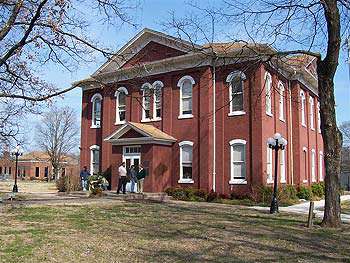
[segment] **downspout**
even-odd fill
[[[213,84],[212,82],[213,88],[213,170],[212,179],[213,181],[212,186],[214,193],[216,190],[216,65],[217,57],[214,57],[216,58],[212,60],[212,67],[213,69],[212,74],[212,78]]]

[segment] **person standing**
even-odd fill
[[[87,182],[90,175],[90,173],[87,169],[87,166],[84,166],[82,171],[80,172],[81,184],[84,192],[85,191],[87,190]]]
[[[130,169],[130,173],[131,187],[131,192],[134,193],[135,193],[134,188],[135,188],[135,184],[136,184],[138,180],[137,179],[137,175],[138,167],[136,165],[132,165]]]
[[[139,165],[139,170],[137,174],[137,181],[138,179],[137,183],[138,191],[139,193],[143,193],[143,186],[144,180],[146,176],[146,172],[142,165]]]
[[[118,188],[117,193],[118,195],[121,189],[122,189],[124,195],[126,192],[127,176],[127,172],[125,162],[122,162],[118,169],[119,177]]]

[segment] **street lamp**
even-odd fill
[[[12,156],[15,156],[15,181],[12,192],[17,193],[18,191],[17,183],[18,167],[18,157],[22,155],[22,152],[19,145],[18,144],[14,150],[13,149]]]
[[[270,208],[270,212],[271,214],[279,212],[278,211],[278,204],[277,195],[278,179],[277,175],[278,167],[278,150],[283,150],[287,144],[287,140],[282,137],[281,134],[277,133],[275,134],[274,134],[273,138],[268,138],[267,143],[269,147],[270,148],[274,150],[275,150],[275,171],[274,184],[273,195]]]

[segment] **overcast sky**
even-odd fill
[[[145,27],[160,31],[165,30],[161,23],[169,18],[169,12],[173,10],[178,14],[185,14],[189,8],[183,0],[140,0],[140,6],[132,14],[134,21],[139,25],[136,27],[126,26],[114,28],[105,26],[93,28],[91,34],[101,41],[117,50],[135,35]],[[346,61],[344,51],[340,61],[335,81],[335,86],[337,119],[338,123],[350,120],[350,73],[349,66]],[[60,88],[66,88],[73,82],[87,77],[95,71],[105,60],[102,56],[98,56],[95,62],[83,65],[75,72],[68,72],[54,66],[51,66],[47,71],[43,73],[48,81]],[[58,105],[68,105],[76,109],[77,113],[77,120],[80,124],[81,104],[81,90],[78,88],[65,95],[63,99],[56,99]],[[35,148],[35,144],[32,139],[29,143],[31,149]],[[28,134],[28,138],[34,138],[33,134]],[[206,1],[212,3],[214,1]],[[32,117],[36,119],[39,117]]]

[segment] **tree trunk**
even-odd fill
[[[339,57],[341,39],[340,28],[340,15],[336,0],[325,0],[322,4],[324,11],[327,27],[327,34],[328,40],[326,57],[321,61],[319,58],[317,63],[318,83],[318,87],[320,102],[321,128],[324,145],[325,177],[325,200],[324,217],[322,222],[322,226],[331,227],[341,227],[340,185],[339,182],[341,156],[342,136],[337,126],[335,109],[334,86],[334,77],[337,69]]]
[[[325,202],[324,217],[322,223],[323,226],[330,227],[339,227],[341,224],[341,220],[340,216],[341,212],[340,201],[340,183],[339,179],[340,169],[341,154],[342,136],[336,125],[335,103],[334,96],[334,88],[333,81],[329,79],[325,79],[322,75],[319,75],[320,115],[321,113],[322,134],[324,145],[325,176]]]

